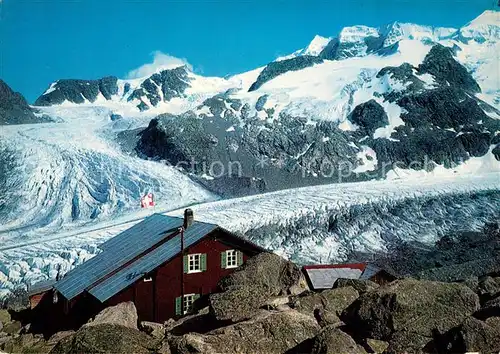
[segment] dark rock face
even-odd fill
[[[380,55],[384,55],[395,52],[393,47],[383,48],[384,38],[383,36],[375,37],[369,36],[358,42],[347,42],[341,41],[337,38],[332,39],[319,54],[319,57],[326,60],[341,60],[353,57],[358,56],[361,47],[365,50],[367,54],[376,52]],[[386,53],[382,52],[385,49]]]
[[[37,106],[47,106],[60,104],[66,101],[79,104],[86,102],[84,101],[94,102],[100,93],[108,100],[110,100],[112,95],[118,94],[117,79],[116,77],[111,76],[96,80],[80,80],[70,79],[60,80],[53,84],[52,91],[39,97],[34,104]]]
[[[358,163],[356,155],[358,149],[350,143],[351,138],[337,127],[335,122],[321,122],[317,124],[308,124],[307,119],[281,115],[279,119],[269,123],[250,116],[251,108],[237,100],[218,95],[205,101],[203,107],[208,107],[210,114],[189,112],[176,116],[166,114],[158,116],[142,134],[137,147],[138,154],[150,158],[161,159],[200,176],[208,175],[216,178],[207,180],[199,179],[202,183],[216,193],[227,196],[241,195],[246,192],[252,193],[279,189],[285,186],[298,186],[310,183],[312,179],[317,180],[311,173],[318,173],[325,165],[330,179],[338,176],[343,161],[348,160],[354,165]],[[226,108],[228,104],[241,107],[239,113]]]
[[[379,105],[376,101],[372,99],[355,107],[355,108],[349,117],[349,120],[361,127],[367,134],[372,135],[377,128],[383,127],[389,124],[388,117],[383,107]]]
[[[0,80],[0,125],[21,124],[30,124],[50,121],[50,119],[37,117],[32,109],[21,94],[13,91],[3,80]]]
[[[255,107],[257,111],[259,111],[263,110],[263,108],[267,101],[268,95],[264,95],[260,97],[259,98],[256,103],[256,105]]]
[[[492,151],[492,152],[497,160],[500,161],[500,144],[496,146]]]
[[[387,67],[378,71],[377,78],[387,77],[402,84],[388,91],[374,93],[374,98],[355,107],[347,119],[360,128],[355,131],[341,131],[335,121],[314,121],[314,117],[292,116],[282,111],[277,118],[272,107],[264,109],[269,104],[267,95],[260,96],[254,106],[231,97],[231,91],[218,94],[204,101],[195,111],[176,116],[162,114],[145,130],[137,147],[140,156],[163,160],[180,167],[198,177],[207,176],[216,178],[199,179],[202,184],[215,193],[226,197],[250,194],[321,183],[346,182],[382,178],[394,167],[431,171],[438,165],[453,168],[473,157],[483,157],[494,146],[493,152],[500,161],[500,121],[491,118],[484,111],[497,111],[471,94],[477,85],[473,79],[445,48],[434,46],[418,69],[406,63],[396,67]],[[287,71],[301,69],[322,61],[319,57],[303,56],[272,63],[262,71],[251,90]],[[374,132],[393,123],[394,117],[389,117],[381,100],[400,107],[402,124],[394,127],[389,136],[374,138]],[[139,109],[144,110],[150,107],[141,99],[147,96],[153,102],[157,102],[161,95],[153,93],[153,87],[158,88],[161,81],[157,76],[156,82],[152,79],[130,96],[140,100]],[[353,172],[358,167],[373,159],[368,149],[375,151],[377,163],[369,172]],[[422,80],[421,74],[429,74],[435,79],[432,88]],[[375,42],[371,44],[373,51],[379,44]],[[182,83],[178,93],[185,89]]]
[[[274,62],[269,63],[260,74],[255,82],[251,86],[248,91],[250,92],[254,91],[258,89],[265,83],[275,78],[280,75],[285,73],[289,71],[297,71],[323,62],[323,59],[315,56],[305,55],[290,59]]]
[[[453,58],[453,50],[438,44],[433,47],[425,58],[423,63],[418,67],[418,71],[422,74],[427,73],[433,75],[438,82],[443,85],[449,85],[453,87],[459,88],[469,92],[477,93],[481,91],[480,87],[464,67]]]
[[[166,102],[170,101],[173,97],[183,97],[186,89],[190,87],[187,69],[184,65],[173,69],[164,70],[151,76],[141,83],[141,87],[133,91],[131,95],[128,98],[128,102],[138,98],[140,102],[137,107],[142,111],[146,110],[147,104],[143,101],[143,97],[147,98],[153,106],[157,106],[161,101]]]
[[[462,66],[455,61],[447,49],[435,45],[418,70],[420,74],[429,73],[434,76],[438,86],[433,89],[425,89],[422,81],[413,74],[413,69],[408,63],[397,67],[388,67],[381,70],[376,77],[389,75],[394,79],[406,84],[404,92],[388,92],[382,95],[387,101],[396,103],[405,110],[401,117],[406,125],[396,127],[390,139],[371,139],[366,142],[376,153],[379,165],[390,166],[397,162],[398,167],[416,169],[433,169],[435,162],[448,168],[456,166],[472,157],[484,156],[496,140],[496,133],[500,128],[500,122],[487,116],[484,111],[487,105],[472,96],[467,92],[478,92],[474,88],[477,84]],[[355,108],[349,119],[354,122],[360,119],[355,115],[363,112],[364,104]],[[376,113],[369,112],[365,117],[377,117]],[[370,135],[370,131],[365,129],[359,135]],[[454,74],[448,74],[447,70],[451,70]],[[444,69],[439,65],[446,63]]]

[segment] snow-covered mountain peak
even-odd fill
[[[427,26],[409,23],[394,22],[382,30],[385,38],[384,47],[388,47],[401,40],[405,39],[436,42],[443,38],[447,37],[453,34],[457,30],[454,28],[447,28]]]
[[[371,27],[360,25],[356,25],[358,26],[353,26],[345,27],[341,30],[338,37],[341,42],[356,42],[364,40],[367,37],[379,37],[379,33],[378,29]]]
[[[475,19],[460,29],[459,34],[462,40],[462,41],[466,42],[471,39],[479,43],[482,43],[486,41],[496,41],[500,39],[500,12],[496,11],[485,11],[479,16]]]
[[[467,25],[464,27],[473,27],[487,25],[492,25],[499,26],[500,24],[500,13],[499,11],[491,10],[487,10],[483,12],[483,13],[473,20]]]
[[[330,41],[332,37],[325,37],[318,35],[317,34],[306,48],[301,54],[306,55],[319,55],[319,54],[326,46]]]

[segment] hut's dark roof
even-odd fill
[[[104,282],[115,278],[115,272],[119,272],[122,267],[128,269],[140,259],[146,256],[150,259],[159,252],[145,253],[158,244],[177,234],[183,223],[183,219],[159,214],[154,214],[104,243],[101,247],[104,251],[67,273],[62,280],[56,283],[55,287],[66,299],[71,300],[86,290],[90,290],[97,285],[102,284],[103,278],[113,275]],[[196,221],[186,230],[185,237],[195,233],[197,238],[201,238],[219,226]],[[162,245],[174,245],[168,241]],[[195,230],[202,230],[199,234]]]

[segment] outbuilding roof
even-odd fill
[[[304,272],[314,290],[325,289],[331,289],[337,279],[341,278],[348,279],[368,279],[380,271],[382,269],[371,263],[351,263],[349,264],[317,265],[309,265],[303,267]]]

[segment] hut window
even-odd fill
[[[237,251],[235,250],[227,250],[226,253],[226,267],[224,268],[235,268],[238,266],[237,261]]]
[[[182,314],[181,311],[181,297],[177,297],[176,300],[176,315],[187,314],[191,312],[193,308],[193,303],[201,296],[198,294],[186,294],[182,299]]]
[[[206,258],[206,254],[190,254],[186,256],[184,256],[184,272],[187,273],[196,273],[206,271],[207,267],[206,266],[207,263]]]
[[[239,266],[243,263],[243,253],[239,251],[235,250],[228,250],[221,253],[221,262],[222,268],[228,269],[231,268],[235,268]]]

